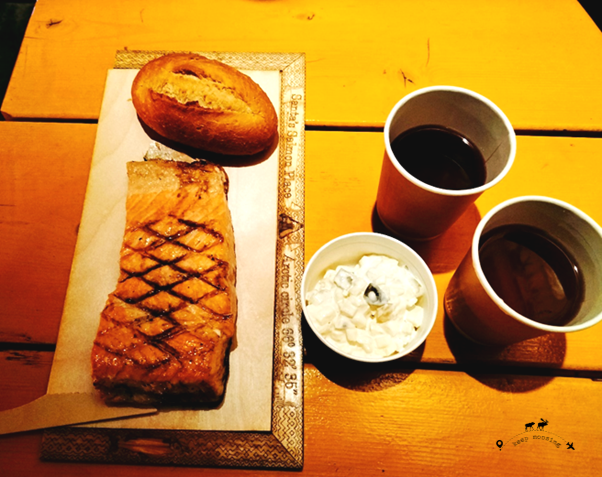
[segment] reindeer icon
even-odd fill
[[[530,423],[525,424],[525,431],[529,430],[533,430],[533,427],[535,423],[534,422],[530,422]]]
[[[537,428],[539,430],[543,430],[545,426],[549,425],[548,424],[548,420],[545,420],[541,418],[540,419],[541,422],[538,423]]]

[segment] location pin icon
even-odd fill
[[[502,440],[498,440],[496,443],[496,444],[500,450],[500,452],[503,445],[503,441]]]

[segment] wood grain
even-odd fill
[[[107,69],[111,69],[117,49],[305,52],[307,60],[307,123],[311,125],[352,126],[381,126],[392,106],[404,95],[420,87],[447,83],[472,89],[490,98],[507,114],[516,129],[602,131],[602,96],[599,91],[602,63],[592,60],[602,55],[602,34],[576,0],[497,0],[489,2],[430,0],[415,2],[410,0],[380,2],[369,9],[363,0],[302,1],[276,2],[236,0],[225,2],[138,0],[93,0],[85,2],[66,0],[38,0],[2,107],[3,114],[10,118],[98,119]]]
[[[55,343],[57,335],[83,204],[96,130],[96,125],[43,124],[2,122],[0,126],[0,149],[2,153],[2,165],[0,169],[0,331],[0,342]]]
[[[0,183],[10,184],[10,188],[0,190],[0,230],[0,269],[4,272],[0,276],[0,341],[23,343],[55,343],[72,259],[96,128],[92,125],[80,125],[0,122],[0,145],[5,152],[4,167],[0,169]],[[595,185],[602,172],[602,139],[582,138],[522,137],[518,139],[518,154],[513,168],[502,182],[479,198],[475,207],[471,209],[440,239],[427,246],[416,247],[434,272],[440,301],[455,269],[468,249],[470,240],[479,218],[498,203],[515,196],[533,194],[548,195],[571,203],[602,224],[602,191]],[[384,147],[381,133],[364,133],[307,131],[306,139],[306,261],[323,244],[337,236],[354,231],[380,231],[378,222],[372,218]],[[567,335],[550,335],[501,349],[485,349],[472,345],[458,335],[445,317],[441,305],[436,324],[425,344],[409,360],[435,364],[458,364],[469,368],[492,365],[516,365],[589,372],[602,372],[602,326]],[[306,344],[309,361],[327,353],[306,329]]]
[[[528,376],[499,376],[423,370],[407,371],[391,368],[374,367],[358,369],[350,366],[325,375],[318,366],[307,365],[305,369],[305,465],[301,475],[322,476],[337,474],[350,476],[401,475],[501,475],[520,474],[594,476],[602,473],[602,458],[600,454],[599,399],[602,383],[580,378],[551,378]],[[275,471],[131,466],[112,466],[77,464],[45,463],[39,460],[39,431],[24,434],[0,437],[0,467],[5,475],[28,475],[51,476],[79,475],[100,476],[112,472],[129,476],[190,475],[236,475],[273,476]],[[0,383],[3,409],[42,395],[53,353],[22,352],[19,359],[13,359],[14,353],[0,353]],[[549,420],[545,431],[525,431],[525,423]],[[556,440],[560,445],[532,438],[537,435]],[[295,476],[299,472],[277,472],[278,476]],[[501,451],[495,444],[498,440],[504,441]],[[568,448],[567,442],[573,443],[574,451]],[[514,444],[527,436],[529,440]]]
[[[307,63],[307,125],[380,128],[393,104],[404,95],[426,85],[449,84],[470,88],[494,100],[518,130],[583,131],[599,134],[602,129],[602,97],[600,93],[602,34],[575,0],[496,0],[489,2],[431,0],[386,2],[368,6],[360,0],[293,0],[285,2],[245,1],[215,2],[142,0],[73,2],[69,0],[38,0],[1,111],[7,119],[97,120],[107,72],[118,49],[305,52]],[[457,475],[505,475],[520,474],[594,476],[602,474],[600,407],[602,360],[602,325],[568,336],[548,336],[502,349],[485,349],[472,346],[456,334],[440,310],[435,327],[424,346],[407,359],[377,366],[354,365],[325,351],[306,328],[305,405],[305,466],[301,474],[310,476]],[[95,124],[0,122],[0,343],[0,411],[29,402],[45,393],[54,353],[19,349],[56,341],[97,129]],[[506,179],[486,194],[442,238],[425,246],[414,245],[434,271],[440,298],[465,251],[478,220],[498,202],[520,195],[543,194],[570,202],[602,224],[602,192],[596,183],[602,172],[602,139],[520,136],[515,164]],[[373,212],[384,146],[381,133],[307,131],[306,140],[306,261],[325,241],[350,231],[383,231]],[[274,476],[274,471],[44,463],[39,460],[39,431],[0,437],[1,475],[67,476],[239,475]],[[549,420],[546,432],[525,431],[525,423]],[[535,438],[535,434],[559,440],[560,446]],[[597,380],[553,375],[594,375]],[[300,472],[276,472],[294,477]]]
[[[53,353],[47,352],[7,350],[0,352],[0,411],[14,408],[35,400],[45,394],[53,358]]]

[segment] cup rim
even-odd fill
[[[471,245],[471,256],[474,270],[483,288],[492,301],[506,314],[523,324],[536,329],[552,333],[566,333],[578,331],[586,329],[596,324],[602,320],[602,312],[592,319],[584,323],[564,326],[547,325],[531,319],[517,312],[504,302],[493,289],[486,278],[480,263],[479,252],[479,243],[483,230],[491,218],[501,210],[511,205],[523,202],[543,202],[553,204],[569,211],[583,220],[595,230],[602,238],[602,228],[590,217],[582,211],[574,206],[558,199],[542,196],[530,195],[512,198],[505,201],[492,208],[480,221],[474,233]]]
[[[425,327],[424,337],[413,344],[403,349],[403,351],[384,357],[363,357],[354,355],[337,348],[326,340],[318,331],[311,319],[305,316],[305,319],[312,331],[324,345],[338,354],[350,360],[368,363],[381,363],[396,360],[406,356],[421,346],[426,340],[430,334],[436,321],[438,312],[438,294],[435,280],[430,268],[418,253],[406,244],[388,235],[375,232],[353,232],[336,237],[322,245],[311,257],[304,271],[301,284],[301,302],[304,315],[306,306],[305,299],[305,295],[308,273],[314,262],[318,260],[319,256],[336,243],[359,237],[377,236],[379,240],[387,241],[403,248],[415,258],[425,270],[429,283],[424,283],[425,287],[430,288],[433,296],[428,298],[433,300],[433,315],[429,322]]]
[[[437,85],[418,89],[401,98],[394,106],[391,110],[386,120],[384,128],[384,141],[387,154],[392,164],[404,177],[415,185],[432,193],[447,196],[459,197],[480,194],[489,189],[501,181],[506,175],[513,164],[516,153],[516,135],[512,126],[509,120],[505,114],[497,105],[487,98],[480,94],[468,89],[456,86],[442,85]],[[409,101],[417,96],[435,91],[444,91],[460,93],[473,97],[484,103],[491,109],[496,112],[505,126],[509,133],[510,149],[509,157],[507,163],[497,176],[492,180],[481,186],[469,189],[455,190],[439,188],[426,183],[414,177],[400,165],[398,161],[393,160],[394,156],[389,139],[391,123],[400,108]]]

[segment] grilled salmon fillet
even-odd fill
[[[126,203],[126,226],[120,256],[120,276],[115,289],[109,296],[103,311],[92,352],[93,383],[108,403],[142,404],[212,402],[219,401],[224,393],[230,345],[235,332],[237,305],[235,289],[236,269],[233,229],[227,202],[228,177],[222,167],[202,162],[187,163],[174,161],[153,160],[127,163],[128,193]]]

